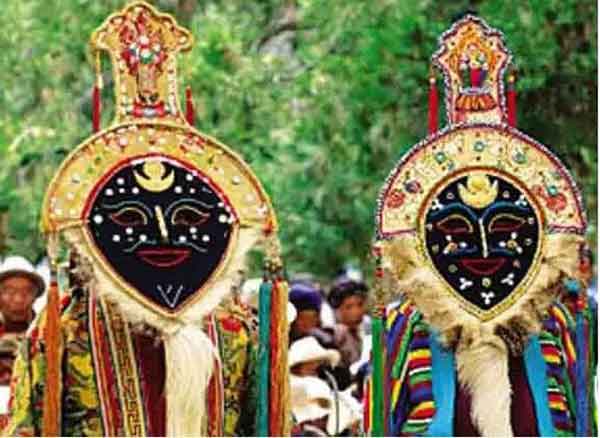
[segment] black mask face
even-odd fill
[[[481,173],[456,179],[441,189],[427,208],[425,226],[425,242],[428,253],[436,269],[456,293],[482,310],[488,310],[505,300],[513,292],[526,276],[532,266],[538,251],[540,227],[539,219],[526,194],[512,183],[498,176]]]
[[[205,177],[175,161],[152,157],[132,161],[119,169],[100,186],[88,212],[89,230],[96,244],[112,268],[128,283],[153,303],[169,311],[175,311],[202,287],[220,265],[228,248],[235,218],[227,201],[211,184]]]

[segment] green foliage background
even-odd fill
[[[568,164],[583,190],[591,221],[590,240],[596,237],[596,165],[597,89],[596,1],[592,0],[500,0],[443,2],[428,0],[158,0],[151,2],[174,15],[197,36],[196,47],[180,61],[183,82],[192,86],[198,108],[198,128],[239,150],[254,169],[272,197],[280,219],[286,262],[290,271],[309,271],[327,277],[348,260],[367,265],[377,191],[401,154],[426,134],[428,61],[436,46],[437,38],[459,14],[472,7],[493,26],[504,31],[518,69],[518,127],[554,149]],[[90,34],[108,14],[127,3],[123,0],[6,0],[0,18],[0,105],[0,206],[4,219],[3,251],[17,252],[38,260],[43,254],[43,241],[37,230],[40,204],[49,179],[66,154],[90,133],[90,95],[94,74],[87,44]],[[104,90],[104,127],[111,118],[112,87]],[[105,80],[111,77],[107,58],[103,59]]]

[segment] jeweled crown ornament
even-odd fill
[[[449,124],[478,121],[489,122],[501,122],[507,118],[504,88],[504,73],[511,60],[511,55],[504,45],[502,34],[496,30],[491,29],[481,20],[472,15],[465,24],[455,26],[441,37],[439,50],[433,57],[433,62],[443,71],[446,87],[446,107]]]
[[[187,51],[192,47],[193,39],[190,33],[177,25],[171,16],[156,13],[150,6],[140,4],[127,8],[126,12],[112,16],[92,35],[91,44],[93,50],[109,51],[115,71],[117,121],[130,121],[142,118],[157,119],[179,123],[183,122],[178,100],[177,73],[177,54],[181,51]]]
[[[548,149],[513,127],[515,104],[508,105],[503,77],[512,59],[499,31],[492,29],[480,18],[467,14],[440,37],[438,50],[431,60],[444,76],[447,127],[438,131],[436,115],[430,115],[430,136],[412,148],[392,172],[381,193],[377,218],[377,237],[389,243],[399,239],[413,239],[420,266],[426,268],[445,295],[451,297],[458,307],[476,319],[489,320],[499,317],[515,305],[524,302],[526,291],[544,276],[543,264],[553,247],[550,242],[560,237],[579,236],[585,232],[586,222],[579,193],[568,171]],[[509,86],[515,80],[511,72]],[[430,101],[437,102],[435,95]]]

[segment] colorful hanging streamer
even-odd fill
[[[257,436],[262,437],[269,436],[269,392],[270,383],[269,379],[270,357],[270,315],[272,283],[265,279],[261,285],[259,291],[259,339],[257,369],[258,384],[257,399],[258,404],[257,409]]]
[[[192,88],[188,86],[186,89],[186,120],[190,125],[194,126],[195,124],[195,111],[193,99],[191,89]]]
[[[438,131],[439,123],[439,112],[438,108],[439,104],[437,87],[435,75],[432,72],[429,78],[429,105],[428,128],[428,133],[431,135]]]
[[[512,127],[516,127],[517,116],[516,115],[516,104],[515,75],[513,71],[508,77],[507,102],[507,120],[508,124]]]
[[[93,88],[92,95],[92,124],[93,132],[95,133],[100,131],[101,115],[101,111],[102,107],[101,102],[101,91],[103,87],[100,60],[100,52],[96,52],[96,83]]]
[[[372,372],[371,397],[373,405],[373,411],[371,431],[371,436],[378,437],[385,437],[384,387],[383,334],[383,315],[377,314],[373,316],[372,325]]]
[[[57,274],[57,262],[56,258],[57,246],[57,240],[56,236],[51,236],[51,240],[48,244],[50,261],[50,285],[47,294],[47,302],[45,318],[45,326],[43,334],[46,351],[46,357],[47,361],[46,370],[46,378],[44,390],[44,403],[42,425],[42,436],[62,436],[60,428],[61,396],[62,392],[61,387],[61,359],[60,302]]]
[[[588,401],[588,380],[587,376],[588,366],[587,362],[588,356],[588,334],[586,328],[584,312],[586,306],[585,299],[582,291],[578,291],[580,295],[577,299],[576,328],[576,362],[575,366],[576,386],[576,436],[589,436],[588,429],[588,416],[589,412]]]

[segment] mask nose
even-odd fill
[[[165,220],[164,215],[160,206],[155,206],[155,213],[157,220],[161,238],[162,243],[168,243],[169,241],[169,236],[168,231]]]
[[[483,258],[488,258],[489,253],[488,248],[487,237],[485,231],[485,229],[482,218],[478,220],[480,234],[482,245],[482,250]]]

